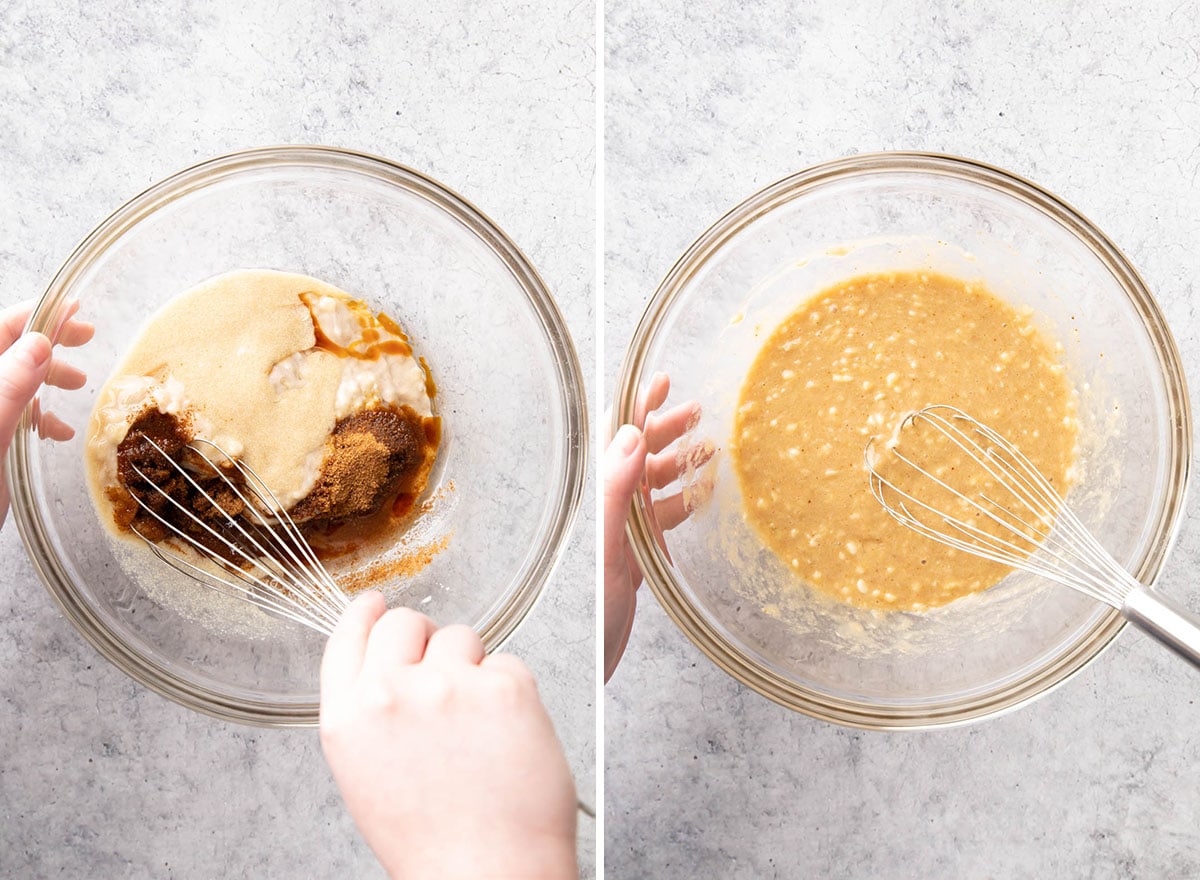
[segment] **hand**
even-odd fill
[[[529,669],[512,655],[486,655],[479,637],[467,626],[436,627],[427,617],[409,609],[387,610],[381,594],[372,592],[355,599],[328,641],[321,670],[320,732],[324,753],[352,818],[392,878],[468,878],[577,878],[575,847],[576,793],[566,760]]]
[[[8,450],[21,415],[43,383],[70,390],[80,388],[86,381],[86,374],[52,356],[51,340],[41,333],[22,334],[32,308],[32,302],[25,302],[0,311],[0,525],[4,524],[9,508],[9,494],[5,471]],[[54,334],[57,343],[69,346],[82,345],[92,338],[95,329],[91,324],[72,319],[79,306],[76,302],[66,309]],[[35,408],[34,421],[40,436],[61,441],[70,439],[74,434],[73,429],[51,413],[43,413]]]
[[[653,376],[635,408],[635,419],[645,430],[629,424],[622,425],[606,449],[603,460],[604,552],[604,636],[605,682],[611,677],[626,647],[635,615],[637,590],[643,578],[628,540],[625,525],[633,496],[644,481],[648,489],[661,489],[678,480],[684,467],[703,465],[712,455],[711,445],[692,452],[666,449],[684,435],[699,417],[699,406],[694,402],[680,404],[661,414],[652,414],[664,404],[670,389],[669,377],[660,372]],[[661,532],[678,526],[690,514],[684,493],[680,491],[652,502],[661,545]]]

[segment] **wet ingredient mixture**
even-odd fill
[[[1017,311],[979,284],[932,273],[904,272],[859,276],[821,292],[785,320],[764,344],[743,384],[730,447],[744,502],[745,516],[766,545],[806,584],[855,606],[883,610],[925,610],[992,586],[1009,571],[1006,567],[942,546],[893,521],[870,494],[863,450],[871,436],[890,436],[906,413],[934,404],[948,404],[966,411],[1013,441],[1064,495],[1075,454],[1077,427],[1075,394],[1060,362],[1061,350],[1034,325],[1030,311]],[[965,467],[952,449],[937,449],[938,463],[947,468]]]
[[[440,420],[432,413],[433,384],[396,322],[336,288],[304,275],[248,270],[221,275],[175,298],[151,320],[100,394],[89,427],[86,455],[90,481],[101,519],[117,534],[140,534],[153,541],[170,540],[172,527],[209,546],[215,542],[206,529],[172,503],[155,485],[205,524],[227,537],[233,534],[201,490],[217,494],[218,505],[236,515],[243,505],[204,460],[187,446],[198,438],[211,441],[253,469],[321,554],[329,556],[393,530],[408,515],[424,489],[440,443]],[[220,466],[228,462],[203,443],[197,446]],[[184,478],[166,457],[182,465],[200,486]]]

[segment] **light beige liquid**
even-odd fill
[[[906,413],[938,403],[956,406],[1005,435],[1063,492],[1073,462],[1077,431],[1075,394],[1059,361],[1060,349],[1033,325],[1030,313],[1015,310],[980,285],[932,273],[904,272],[857,277],[823,291],[786,319],[765,342],[743,385],[730,448],[744,501],[744,515],[766,545],[805,583],[858,607],[891,610],[920,610],[937,606],[996,584],[1010,569],[941,545],[893,521],[871,494],[863,454],[871,436],[889,436]],[[932,451],[948,472],[967,467],[965,453],[943,446]]]

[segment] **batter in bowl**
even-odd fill
[[[308,276],[264,270],[242,270],[215,277],[176,297],[153,317],[100,392],[89,424],[85,455],[90,488],[101,519],[113,534],[129,537],[135,531],[155,541],[167,538],[166,530],[133,497],[157,503],[159,495],[135,473],[135,464],[147,473],[163,463],[147,436],[175,457],[192,438],[208,439],[252,469],[323,555],[336,555],[395,527],[406,518],[425,486],[440,442],[440,421],[432,412],[433,384],[396,323],[383,313],[375,314],[344,291]],[[170,470],[161,468],[156,483],[170,478]]]
[[[730,448],[744,503],[744,515],[766,545],[806,584],[858,607],[886,610],[924,610],[994,585],[1009,571],[1006,567],[944,547],[894,522],[870,493],[863,454],[870,437],[890,435],[906,413],[934,404],[952,404],[986,423],[1015,443],[1064,495],[1070,480],[1077,438],[1076,396],[1061,363],[1061,350],[1034,325],[1031,313],[1004,304],[981,284],[925,272],[898,272],[853,278],[819,293],[775,329],[754,361],[741,392]],[[960,467],[953,450],[940,450],[945,468]]]

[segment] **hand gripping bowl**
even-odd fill
[[[398,319],[433,370],[444,441],[427,495],[432,507],[412,528],[413,552],[446,541],[424,569],[383,582],[392,604],[410,604],[442,623],[469,622],[492,650],[508,637],[532,607],[557,560],[581,499],[586,453],[585,402],[579,366],[564,322],[541,279],[513,243],[475,208],[431,179],[382,159],[328,148],[284,147],[253,150],[204,162],[152,187],[105,220],[67,260],[38,304],[30,323],[34,330],[50,328],[70,298],[80,300],[82,316],[98,325],[94,341],[71,356],[89,374],[86,391],[65,393],[45,387],[36,406],[55,411],[78,430],[75,440],[62,444],[37,441],[27,412],[8,459],[14,514],[35,568],[74,625],[102,654],[139,682],[191,708],[230,720],[267,725],[313,725],[317,716],[317,671],[324,640],[300,626],[263,617],[257,610],[189,583],[166,584],[173,572],[159,564],[147,590],[127,574],[127,566],[98,521],[83,476],[82,436],[96,394],[144,321],[165,301],[204,279],[235,268],[276,268],[308,274],[337,285]]]
[[[992,589],[929,612],[876,615],[818,597],[802,586],[760,542],[742,518],[738,486],[726,452],[742,380],[767,335],[805,299],[838,280],[873,271],[926,268],[986,282],[999,297],[1034,310],[1038,321],[1064,345],[1066,365],[1080,393],[1081,439],[1078,481],[1067,499],[1106,548],[1144,584],[1155,581],[1176,531],[1186,488],[1191,447],[1190,412],[1179,356],[1163,317],[1139,276],[1113,244],[1080,214],[1034,185],[987,165],[941,155],[897,153],[858,156],[816,166],[765,188],[728,213],[694,243],[666,276],[648,307],[625,356],[615,401],[613,425],[636,421],[637,393],[657,370],[671,376],[671,402],[700,401],[703,415],[682,443],[712,442],[718,448],[710,471],[683,468],[684,493],[701,498],[704,481],[713,480],[712,493],[680,527],[661,534],[648,489],[636,496],[629,529],[635,554],[657,598],[683,632],[720,667],[747,686],[792,709],[841,724],[882,730],[963,723],[1011,709],[1059,684],[1099,654],[1124,626],[1118,612],[1059,586],[1014,573]]]

